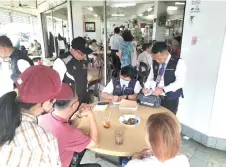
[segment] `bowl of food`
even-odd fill
[[[119,119],[119,121],[123,124],[127,126],[131,126],[130,127],[138,125],[140,122],[140,118],[138,116],[130,114],[125,114],[127,115],[121,115]]]

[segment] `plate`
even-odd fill
[[[119,119],[120,123],[124,124],[126,126],[133,127],[139,124],[140,122],[140,118],[138,116],[130,114],[125,114],[127,115],[121,115]],[[129,120],[130,119],[135,119],[135,124],[132,125],[126,124],[124,122]]]

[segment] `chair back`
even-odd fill
[[[146,81],[148,77],[149,73],[148,66],[146,63],[142,62],[140,62],[138,76],[138,80],[139,80],[141,85],[143,86],[143,85]]]
[[[98,78],[98,79],[93,80],[88,83],[88,90],[90,97],[90,101],[91,103],[94,102],[93,97],[94,96],[98,98],[99,101],[100,99],[100,94],[99,96],[100,92],[100,86],[102,78]],[[91,87],[94,87],[92,90]]]

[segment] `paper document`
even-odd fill
[[[122,109],[135,110],[138,108],[138,103],[135,101],[128,100],[122,99],[124,100],[121,100],[119,107],[119,109]]]
[[[96,105],[93,110],[94,111],[105,111],[107,109],[108,105]]]

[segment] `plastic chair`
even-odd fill
[[[90,97],[90,103],[93,103],[94,101],[94,97],[97,97],[99,102],[100,100],[100,92],[99,94],[100,90],[100,86],[102,78],[98,78],[98,79],[93,80],[88,83],[88,90]],[[95,88],[92,88],[93,87]]]

